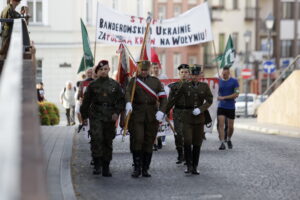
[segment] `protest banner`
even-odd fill
[[[207,3],[203,3],[174,18],[163,20],[152,20],[150,29],[151,37],[151,47],[172,47],[187,46],[207,42],[213,40],[209,10]],[[97,43],[98,42],[113,44],[123,43],[130,46],[142,45],[146,28],[146,19],[141,17],[132,16],[123,14],[99,4],[98,5],[97,25],[96,34]]]

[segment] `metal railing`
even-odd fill
[[[21,19],[15,19],[13,23],[13,28],[11,36],[10,44],[7,55],[0,78],[0,125],[1,129],[0,138],[0,199],[7,200],[16,200],[21,199],[28,200],[37,199],[42,200],[47,199],[46,186],[43,163],[43,157],[40,134],[40,129],[38,115],[35,85],[34,66],[32,60],[23,60],[24,56],[30,44],[26,23]]]
[[[296,69],[300,69],[300,55],[298,55],[292,62],[292,63],[287,66],[289,67],[287,67],[280,73],[279,77],[275,79],[271,85],[266,89],[262,96],[268,95],[268,96],[273,92],[273,88],[277,85],[282,83],[289,75],[290,74]]]

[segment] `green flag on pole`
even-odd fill
[[[79,73],[86,70],[87,69],[94,66],[94,64],[92,52],[90,46],[90,44],[87,31],[85,26],[82,20],[83,19],[80,19],[81,23],[82,38],[83,48],[84,54],[81,60],[81,62],[77,73]]]
[[[227,67],[229,68],[233,65],[235,58],[235,51],[232,38],[230,34],[229,37],[229,38],[226,45],[225,50],[223,54],[217,58],[216,59],[220,61],[221,61],[220,69],[221,68]]]

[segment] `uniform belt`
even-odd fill
[[[175,106],[175,109],[194,109],[194,107],[180,106]]]
[[[96,103],[94,104],[98,106],[109,107],[114,107],[114,105],[109,103]]]
[[[134,105],[156,105],[156,102],[133,102]]]

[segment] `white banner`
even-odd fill
[[[151,37],[151,46],[156,47],[173,47],[193,45],[206,42],[213,40],[209,10],[207,2],[202,4],[191,9],[175,18],[164,20],[152,20],[150,29]],[[127,15],[123,14],[99,4],[98,5],[97,28],[96,33],[98,42],[109,43],[111,44],[123,42],[129,46],[142,45],[143,41],[144,33],[146,29],[146,18]]]

